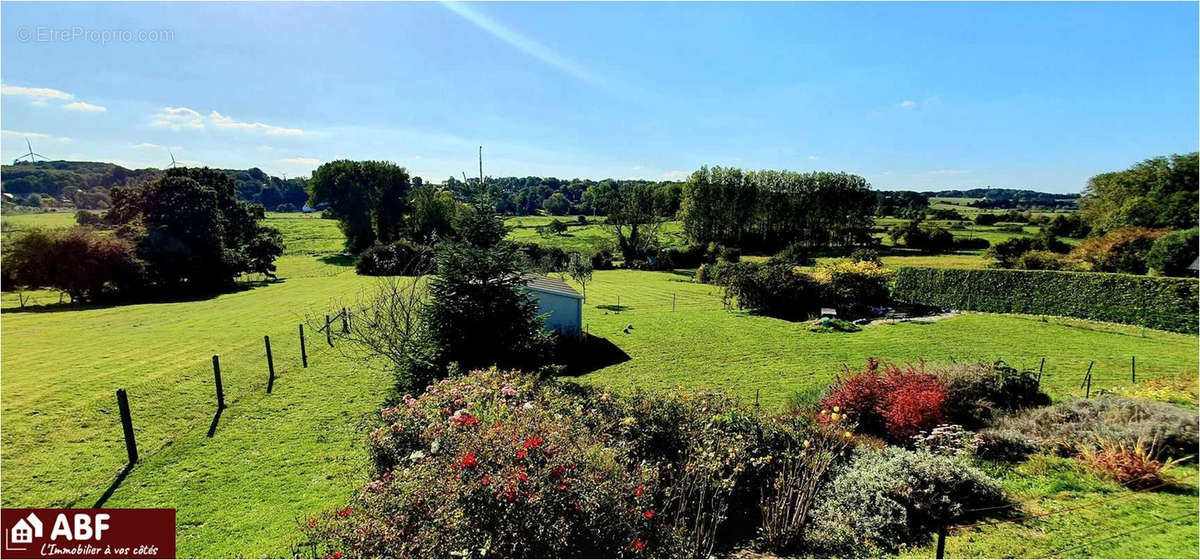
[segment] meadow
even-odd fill
[[[20,309],[13,293],[3,296],[4,335],[0,340],[5,426],[0,457],[4,474],[4,507],[92,506],[109,492],[104,507],[172,507],[177,509],[180,556],[291,556],[300,518],[342,504],[367,477],[366,432],[392,385],[391,375],[377,365],[328,346],[308,323],[309,368],[300,367],[297,325],[335,309],[376,281],[355,275],[351,260],[341,255],[342,238],[335,222],[312,215],[270,214],[269,222],[283,231],[287,252],[279,261],[278,283],[249,278],[241,291],[205,299],[91,307],[58,306],[52,293],[37,294],[39,305]],[[1093,391],[1127,385],[1130,356],[1137,356],[1138,378],[1194,378],[1199,367],[1195,337],[1079,320],[973,313],[936,321],[870,325],[855,333],[817,333],[809,325],[724,309],[719,288],[691,282],[691,271],[651,272],[597,271],[588,286],[583,318],[589,333],[616,347],[603,367],[574,376],[574,381],[626,390],[676,387],[724,392],[772,411],[828,385],[845,367],[858,368],[868,356],[912,363],[1002,359],[1015,366],[1035,369],[1046,358],[1043,384],[1056,399],[1082,395],[1078,383],[1093,360]],[[1085,544],[1078,537],[1105,530],[1114,533],[1146,523],[1148,509],[1165,521],[1196,508],[1195,466],[1176,469],[1185,482],[1170,492],[1137,495],[1080,471],[1074,462],[1046,459],[997,473],[1008,489],[1021,499],[1048,496],[1034,507],[1048,510],[1131,493],[1111,508],[1030,523],[983,528],[947,541],[950,556],[1196,556],[1196,519],[1162,525],[1145,544],[1126,538]],[[127,388],[142,459],[114,488],[125,459],[113,391]],[[211,355],[219,353],[227,403],[210,438],[215,408]],[[5,229],[61,222],[60,214],[4,217]],[[263,335],[270,335],[278,378],[269,396]],[[930,557],[929,550],[913,550],[912,556]],[[885,259],[945,257],[899,256]]]

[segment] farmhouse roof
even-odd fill
[[[576,299],[582,299],[582,295],[564,281],[554,278],[538,275],[526,275],[525,280],[528,288],[532,290],[575,298]]]
[[[1191,270],[1195,271],[1200,270],[1200,257],[1199,257],[1195,260],[1194,260],[1192,264],[1188,266],[1188,269]]]

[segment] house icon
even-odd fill
[[[43,530],[43,525],[39,518],[31,512],[29,515],[24,518],[19,520],[10,530],[10,541],[14,544],[31,544],[34,537],[42,538]]]

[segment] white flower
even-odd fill
[[[418,461],[422,459],[427,455],[422,451],[418,450],[411,453],[408,460],[414,461]]]

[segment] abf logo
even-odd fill
[[[107,513],[99,513],[93,514],[79,513],[69,516],[65,513],[59,513],[56,517],[49,536],[49,541],[74,541],[101,540],[103,532],[110,528],[108,522],[111,516]],[[20,518],[7,532],[5,550],[26,550],[9,545],[30,544],[36,539],[41,539],[43,535],[43,521],[34,513],[29,513],[25,518]]]

